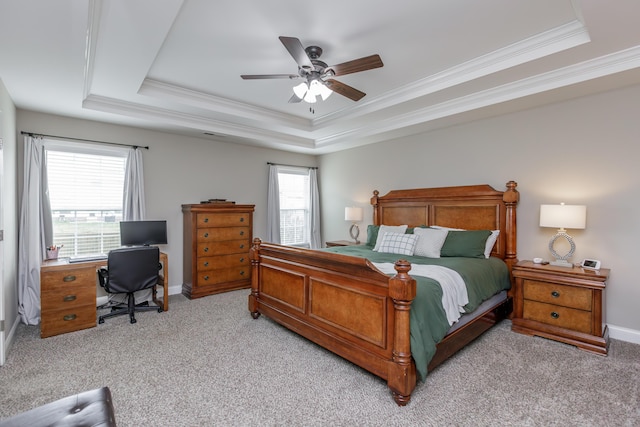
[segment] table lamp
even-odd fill
[[[585,229],[586,223],[586,206],[582,205],[566,205],[563,203],[555,205],[540,205],[540,227],[550,227],[559,228],[558,232],[553,236],[549,243],[549,249],[556,260],[549,263],[552,265],[566,267],[573,267],[573,264],[568,261],[575,251],[575,244],[571,236],[568,235],[565,228],[572,229]],[[561,238],[565,239],[569,244],[570,248],[566,254],[560,255],[555,249],[556,241]]]
[[[345,207],[345,221],[351,221],[352,224],[349,230],[350,235],[352,239],[354,239],[355,243],[358,244],[361,242],[358,240],[359,232],[359,228],[356,222],[362,221],[363,217],[363,209],[359,207]]]

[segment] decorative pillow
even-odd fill
[[[440,252],[448,233],[448,230],[433,228],[415,228],[414,234],[418,236],[418,241],[413,255],[433,258],[440,258]]]
[[[379,230],[380,226],[374,225],[368,225],[367,230],[367,238],[366,245],[371,246],[375,246],[379,232]]]
[[[374,251],[378,251],[379,246],[381,241],[381,237],[387,232],[402,234],[404,234],[407,228],[407,225],[394,226],[380,225],[376,240],[375,242]]]
[[[413,255],[418,240],[418,236],[414,234],[402,234],[390,232],[386,232],[378,239],[381,245],[377,245],[378,249],[373,250],[383,253],[387,253],[407,255]]]
[[[492,230],[490,236],[488,237],[486,242],[484,254],[487,259],[491,256],[491,253],[496,242],[499,236],[500,230]]]
[[[481,258],[485,258],[485,252],[486,242],[491,233],[491,230],[474,230],[466,231],[450,230],[441,249],[441,257],[458,257]]]
[[[492,230],[490,235],[487,239],[485,247],[484,254],[487,259],[491,256],[491,253],[499,235],[500,230]],[[434,225],[430,227],[432,228],[445,230],[462,231],[467,231],[463,229],[445,227]]]

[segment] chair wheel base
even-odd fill
[[[99,317],[98,322],[100,324],[102,324],[106,321],[101,317]]]

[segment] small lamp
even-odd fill
[[[540,205],[540,227],[550,227],[559,228],[558,232],[553,236],[549,243],[549,250],[557,260],[549,263],[552,265],[566,267],[574,267],[571,263],[567,261],[573,254],[575,250],[575,244],[571,236],[568,235],[565,228],[574,229],[585,229],[586,223],[586,206],[582,205],[566,205],[563,203],[556,205]],[[569,251],[563,255],[558,254],[554,248],[556,241],[561,238],[566,239],[570,247]]]
[[[352,239],[354,239],[355,243],[358,244],[361,242],[358,240],[359,232],[359,228],[356,222],[362,221],[363,217],[363,209],[359,207],[345,207],[345,221],[351,221],[352,224],[349,230],[350,235]]]

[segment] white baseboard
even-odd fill
[[[640,331],[608,324],[609,334],[610,338],[632,343],[636,344],[640,344]]]

